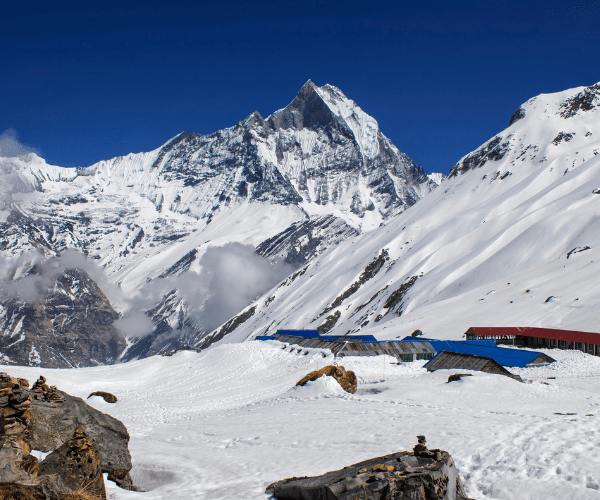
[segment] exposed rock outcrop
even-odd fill
[[[419,436],[419,443],[413,452],[404,451],[367,460],[320,476],[310,477],[295,477],[276,482],[267,487],[266,492],[272,494],[277,500],[348,500],[352,499],[371,500],[395,500],[399,499],[422,500],[467,500],[457,469],[450,454],[441,450],[429,450],[424,446],[425,440],[423,436]]]
[[[82,269],[68,269],[54,279],[37,270],[35,266],[25,275],[29,286],[38,281],[48,281],[48,287],[39,286],[39,298],[35,300],[14,296],[7,297],[0,292],[0,332],[5,332],[0,338],[1,363],[28,366],[41,366],[51,368],[63,368],[89,366],[114,363],[128,344],[123,335],[113,324],[120,317],[96,282]]]
[[[108,478],[124,488],[134,489],[129,472],[132,466],[128,447],[129,435],[126,428],[120,421],[89,406],[82,399],[71,396],[47,384],[45,377],[41,376],[29,390],[27,380],[14,378],[0,372],[0,455],[0,486],[4,483],[31,485],[33,498],[40,487],[48,498],[57,498],[66,491],[81,490],[100,498],[105,498],[102,473],[108,473]],[[52,453],[40,463],[31,454],[32,449]]]
[[[310,381],[316,380],[322,376],[330,376],[334,378],[346,392],[355,393],[357,388],[357,379],[355,373],[352,371],[348,371],[342,366],[329,365],[317,370],[311,372],[297,382],[296,386],[303,386]]]

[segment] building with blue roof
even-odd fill
[[[555,361],[554,359],[542,353],[517,349],[498,347],[493,340],[467,341],[461,341],[441,340],[421,338],[407,337],[401,340],[404,341],[415,342],[424,341],[430,343],[437,353],[444,351],[489,358],[503,366],[520,368],[546,365]]]

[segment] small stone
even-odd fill
[[[373,471],[393,471],[394,469],[394,467],[390,465],[380,464],[378,464],[373,467]]]
[[[448,377],[447,383],[454,382],[452,381],[457,381],[461,380],[462,377],[471,376],[472,376],[472,374],[456,373],[458,374],[453,374]]]

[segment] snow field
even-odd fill
[[[361,460],[413,447],[418,433],[426,435],[429,447],[446,449],[453,455],[470,496],[477,499],[598,499],[600,484],[600,435],[597,422],[600,417],[600,359],[578,352],[550,350],[544,351],[559,361],[546,367],[515,370],[528,382],[523,384],[506,377],[475,372],[457,383],[445,384],[450,371],[426,372],[421,361],[395,366],[393,357],[343,358],[339,363],[356,372],[360,384],[355,395],[345,393],[330,377],[296,388],[295,384],[304,374],[335,361],[328,351],[305,349],[273,342],[248,342],[218,346],[201,353],[181,352],[169,357],[155,357],[120,365],[72,370],[54,370],[7,366],[8,373],[34,381],[41,373],[62,390],[84,398],[97,389],[114,393],[120,400],[112,405],[95,396],[87,402],[123,421],[130,431],[134,482],[148,491],[128,492],[107,481],[109,495],[113,500],[267,498],[263,491],[269,483],[285,477],[320,474]]]

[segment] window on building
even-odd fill
[[[402,354],[401,357],[403,362],[412,362],[413,360],[413,354]]]

